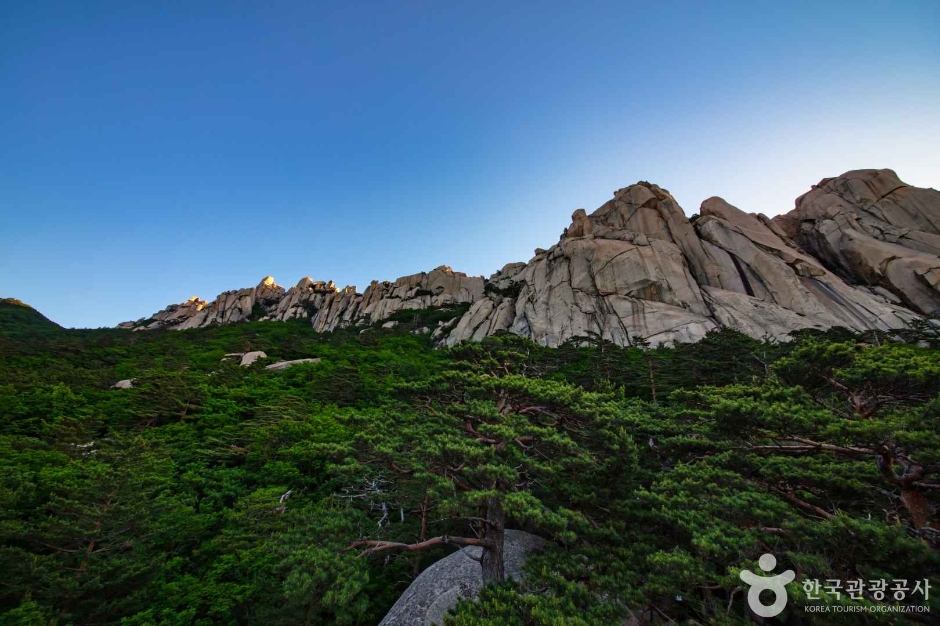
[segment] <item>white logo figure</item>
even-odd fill
[[[749,570],[742,570],[739,577],[750,586],[747,598],[751,610],[758,616],[767,618],[776,616],[782,612],[789,600],[784,586],[795,579],[795,574],[793,570],[787,570],[779,575],[767,577],[755,574]],[[768,572],[774,569],[776,565],[776,559],[772,554],[766,553],[759,558],[759,566],[763,571]],[[775,596],[774,602],[769,606],[762,604],[759,595],[763,590],[771,590]]]

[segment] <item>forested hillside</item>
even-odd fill
[[[481,565],[495,581],[493,540],[506,528],[527,530],[548,540],[548,549],[529,560],[525,582],[490,586],[477,601],[459,604],[452,624],[612,624],[634,610],[643,620],[750,623],[739,570],[758,571],[757,558],[770,551],[798,580],[901,579],[940,582],[936,506],[940,500],[940,353],[932,325],[898,334],[803,331],[788,342],[760,342],[730,330],[712,331],[702,341],[673,348],[619,347],[587,336],[550,350],[511,334],[437,350],[427,336],[411,332],[464,312],[465,308],[398,312],[398,326],[315,333],[307,320],[245,323],[186,331],[64,330],[18,302],[0,302],[0,625],[376,624],[419,572],[460,545],[487,545]],[[789,618],[811,603],[874,604],[896,601],[826,595],[812,601],[802,585],[790,585]],[[852,615],[854,622],[929,621],[923,615]],[[256,350],[271,356],[245,368],[224,354]],[[265,370],[271,359],[321,358],[280,371]],[[111,389],[121,379],[134,379],[131,389]],[[932,592],[926,602],[935,616],[940,607]]]

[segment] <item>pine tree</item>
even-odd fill
[[[348,424],[358,435],[343,470],[354,496],[361,495],[383,511],[378,524],[383,533],[392,502],[400,509],[419,512],[416,541],[398,541],[387,538],[360,539],[349,547],[363,549],[361,556],[393,550],[419,551],[443,544],[482,547],[481,565],[485,581],[496,582],[504,579],[503,540],[508,521],[545,531],[563,541],[570,541],[589,524],[588,509],[599,504],[606,493],[629,480],[636,452],[630,435],[618,426],[616,408],[603,397],[557,381],[530,378],[510,372],[518,365],[518,354],[500,345],[474,362],[463,360],[436,378],[399,387],[406,403],[386,409],[383,415],[358,414]],[[585,483],[601,476],[613,477],[604,490],[584,489]],[[448,532],[437,534],[430,530],[440,522]],[[454,358],[467,357],[465,350],[453,352]]]

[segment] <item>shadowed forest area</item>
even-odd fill
[[[65,330],[18,301],[4,300],[0,313],[0,625],[376,624],[419,572],[460,545],[482,545],[492,584],[474,602],[461,602],[449,619],[451,624],[611,624],[634,611],[645,620],[732,624],[752,622],[738,574],[770,551],[801,580],[902,579],[940,584],[940,533],[935,509],[940,499],[940,354],[937,335],[929,324],[904,333],[800,332],[785,344],[755,340],[731,330],[713,332],[697,344],[650,348],[640,337],[627,349],[587,336],[552,350],[508,334],[448,349],[434,349],[428,336],[411,332],[462,312],[443,309],[401,312],[395,329],[361,328],[316,334],[306,321],[256,322],[188,331]],[[529,560],[524,582],[501,582],[493,543],[507,527],[546,538],[548,548]],[[790,605],[896,603],[870,596],[814,599],[797,583],[789,587]],[[244,368],[223,355],[257,349],[271,357]],[[916,623],[923,615],[857,615],[853,621]],[[320,357],[321,362],[268,371],[266,362]],[[123,378],[135,380],[131,389],[110,388]],[[932,592],[926,602],[934,615],[940,607]]]

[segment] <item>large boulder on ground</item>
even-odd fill
[[[284,361],[279,361],[266,366],[265,369],[274,371],[287,369],[295,365],[305,363],[318,363],[322,360],[319,358],[304,358],[302,359]]]
[[[444,615],[461,599],[474,598],[483,586],[481,565],[475,559],[480,557],[482,550],[479,546],[461,549],[435,563],[422,572],[411,584],[380,623],[380,626],[427,626],[443,623]],[[517,580],[521,579],[523,566],[527,555],[542,548],[545,542],[537,536],[522,531],[506,530],[504,544],[504,556],[506,577]]]
[[[261,358],[267,358],[266,352],[261,351],[253,351],[242,354],[240,362],[240,366],[245,367],[252,365],[256,361]]]

